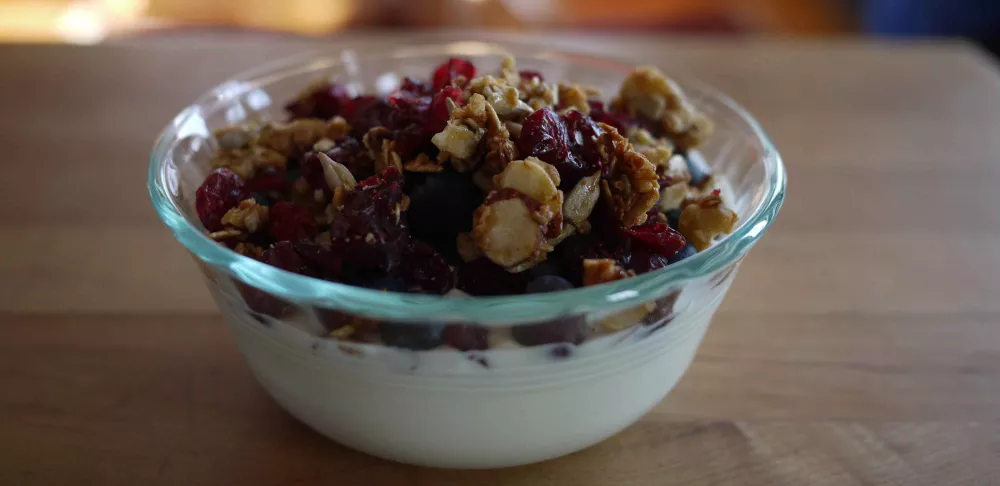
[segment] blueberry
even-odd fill
[[[574,287],[567,279],[554,275],[544,275],[537,278],[528,283],[525,289],[525,293],[545,293],[571,289]]]
[[[683,248],[668,259],[668,263],[671,264],[675,263],[695,255],[697,251],[691,243],[687,243]]]
[[[483,196],[479,189],[475,186],[469,175],[450,171],[427,175],[422,182],[415,184],[409,192],[410,204],[407,214],[411,234],[415,237],[430,242],[454,245],[457,234],[471,230],[473,213],[482,202]]]
[[[447,326],[444,332],[444,341],[449,345],[461,351],[482,350],[488,349],[489,345],[489,330],[485,327],[463,324],[454,324]]]
[[[550,261],[545,261],[534,266],[527,271],[528,275],[534,279],[545,276],[552,275],[558,275],[560,272],[558,266],[554,263]]]
[[[409,289],[403,280],[395,276],[383,274],[367,274],[359,277],[351,282],[352,285],[377,290],[406,293]]]
[[[515,326],[511,330],[512,337],[520,344],[524,346],[533,346],[557,343],[581,344],[586,338],[587,331],[585,319],[579,316],[572,316],[535,324]]]
[[[701,153],[695,150],[690,150],[685,154],[685,158],[691,178],[690,184],[699,188],[713,172]]]
[[[252,196],[255,201],[260,205],[265,206],[270,206],[270,202],[269,198],[265,195],[260,193],[254,193]]]
[[[379,325],[380,335],[384,344],[393,347],[415,350],[427,350],[435,348],[443,342],[445,325],[425,323],[418,324],[414,323],[394,323],[384,322]]]
[[[674,209],[667,211],[666,216],[667,216],[668,224],[672,229],[678,230],[679,219],[682,212],[682,210],[678,208],[679,209]]]

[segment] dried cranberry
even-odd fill
[[[263,252],[261,259],[263,262],[289,272],[310,276],[314,276],[318,273],[297,252],[294,244],[288,241],[279,241]]]
[[[418,288],[427,293],[442,294],[452,289],[454,285],[454,275],[451,268],[445,260],[433,247],[419,240],[412,240],[402,253],[400,263],[399,274],[408,286]]]
[[[279,201],[270,208],[268,232],[276,241],[298,241],[311,238],[316,234],[317,230],[314,218],[307,209],[287,201]]]
[[[569,141],[566,129],[557,114],[549,108],[545,107],[534,112],[526,118],[523,124],[520,137],[517,141],[517,148],[522,158],[532,156],[536,157],[551,164],[563,163],[569,155]]]
[[[636,125],[639,121],[624,113],[607,111],[603,102],[594,100],[588,101],[590,107],[590,111],[589,115],[595,122],[604,123],[613,127],[621,134],[626,134],[629,127]]]
[[[446,344],[461,351],[484,350],[488,349],[489,345],[488,339],[489,335],[489,331],[486,327],[472,325],[460,324],[454,324],[446,327],[444,331],[444,340]]]
[[[322,189],[329,192],[329,188],[326,183],[321,161],[315,152],[309,152],[304,157],[300,166],[300,171],[301,175],[306,181],[312,189]]]
[[[411,124],[420,122],[429,108],[431,103],[431,97],[427,96],[415,96],[407,92],[400,91],[389,96],[386,100],[393,110],[389,116],[386,126],[392,128],[399,128]]]
[[[635,244],[643,247],[665,258],[669,258],[686,246],[686,241],[680,233],[666,224],[660,223],[648,223],[643,225],[629,228],[623,228],[623,232],[627,234]]]
[[[305,118],[318,118],[327,119],[340,114],[350,100],[350,96],[344,87],[333,83],[329,83],[318,87],[309,93],[287,104],[284,109],[290,114],[292,119]]]
[[[413,123],[397,130],[393,133],[396,144],[395,150],[403,160],[409,160],[416,156],[419,152],[429,152],[433,147],[431,140],[433,133],[426,132],[420,124]]]
[[[223,227],[221,220],[226,212],[248,196],[243,180],[231,170],[223,168],[215,171],[208,175],[196,192],[196,211],[202,223],[208,231],[220,231]]]
[[[237,280],[233,280],[239,292],[247,306],[253,311],[262,314],[277,318],[285,317],[293,313],[296,308],[293,304],[278,297],[244,283]]]
[[[430,107],[425,114],[423,122],[423,129],[431,133],[438,133],[444,129],[450,117],[447,101],[449,99],[459,105],[463,105],[462,92],[459,88],[453,86],[446,86],[433,96]]]
[[[344,263],[345,255],[340,251],[329,246],[319,244],[309,241],[300,241],[294,243],[294,248],[297,253],[306,263],[309,266],[316,269],[321,277],[328,280],[337,281],[343,281],[345,277]]]
[[[424,82],[408,77],[404,77],[399,90],[416,95],[427,95],[432,92],[431,88]]]
[[[390,125],[390,118],[395,109],[385,101],[379,98],[371,96],[360,96],[353,99],[348,105],[345,111],[344,116],[352,127],[352,135],[359,138],[364,136],[371,128],[379,126],[386,126]]]
[[[475,77],[476,72],[476,68],[470,61],[458,58],[452,58],[435,69],[433,76],[433,86],[435,90],[439,90],[452,82],[455,77],[462,76],[469,80]]]
[[[402,191],[402,174],[394,167],[389,167],[379,174],[363,180],[354,189],[345,195],[343,207],[330,226],[331,243],[345,254],[345,263],[360,269],[377,269],[388,270],[399,261],[399,255],[407,241],[408,233],[401,211]]]
[[[526,79],[531,80],[529,79],[537,78],[540,82],[545,81],[543,77],[538,71],[530,70],[520,70],[519,74],[522,79]]]
[[[291,185],[286,176],[286,169],[277,167],[265,167],[257,172],[246,184],[247,191],[258,193],[263,193],[275,191],[282,192],[289,189]]]
[[[575,110],[571,110],[564,115],[564,121],[566,125],[570,146],[571,153],[583,164],[583,171],[588,175],[597,170],[601,170],[607,177],[610,167],[602,164],[597,141],[599,136],[604,132],[593,119]]]
[[[520,344],[526,346],[534,346],[558,343],[565,343],[580,344],[585,340],[587,335],[586,320],[581,316],[573,316],[540,323],[515,326],[511,328],[512,337]]]
[[[522,293],[530,277],[527,272],[511,273],[486,258],[480,258],[460,266],[458,273],[458,288],[473,296],[486,296],[513,295]]]

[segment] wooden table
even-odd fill
[[[297,424],[264,394],[245,367],[186,253],[154,216],[143,185],[147,153],[157,132],[186,102],[227,74],[302,48],[306,41],[152,40],[100,47],[0,46],[0,485],[216,485],[372,484],[691,485],[1000,484],[1000,78],[995,62],[969,45],[955,42],[899,44],[852,41],[736,41],[615,38],[583,40],[566,37],[553,42],[590,43],[594,48],[693,72],[727,92],[756,113],[785,156],[790,180],[788,200],[774,227],[747,260],[688,374],[663,403],[641,422],[591,449],[548,463],[496,472],[433,471],[397,465],[349,451]]]

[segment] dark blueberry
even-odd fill
[[[679,209],[673,209],[666,212],[667,220],[670,227],[676,230],[678,229],[679,220],[682,210],[678,208]]]
[[[529,277],[526,272],[516,273],[508,272],[488,259],[484,257],[461,265],[458,270],[458,281],[457,288],[473,296],[492,296],[520,294],[527,284]]]
[[[233,281],[247,306],[253,312],[277,318],[283,318],[295,312],[296,308],[294,305],[286,301],[261,290],[239,281],[233,279]]]
[[[550,354],[554,357],[560,359],[569,357],[572,353],[572,349],[570,346],[562,344],[554,347],[550,350]]]
[[[426,176],[421,183],[416,183],[409,193],[410,205],[406,213],[411,233],[414,237],[436,244],[454,245],[458,233],[471,230],[474,210],[482,203],[483,195],[472,182],[469,175],[451,171],[447,171]]]
[[[376,290],[405,293],[409,289],[404,281],[398,277],[384,274],[367,274],[349,282],[353,285]]]
[[[461,324],[453,324],[446,327],[444,333],[444,339],[445,343],[452,347],[461,351],[483,350],[488,349],[489,345],[488,341],[489,329],[480,326]]]
[[[584,317],[565,317],[542,323],[516,326],[511,329],[512,337],[520,344],[526,346],[534,346],[547,344],[562,343],[580,344],[586,339],[587,330]]]
[[[415,350],[427,350],[435,348],[443,342],[445,325],[441,324],[390,323],[384,322],[379,325],[380,336],[385,345],[393,347]]]
[[[559,275],[560,271],[558,266],[556,263],[549,261],[544,261],[534,266],[528,270],[528,274],[533,278],[536,278],[549,275]]]
[[[271,204],[269,199],[266,195],[259,193],[254,193],[252,196],[257,202],[260,205],[264,206],[268,206]]]
[[[412,289],[418,289],[423,292],[437,294],[443,294],[450,290],[454,287],[455,279],[454,272],[444,257],[427,243],[414,239],[402,252],[399,267],[399,273],[404,282]]]
[[[712,173],[711,169],[701,153],[695,150],[690,150],[685,156],[685,158],[691,178],[690,184],[697,187],[701,187],[703,184]]]
[[[678,289],[655,301],[655,308],[643,318],[642,324],[645,326],[652,326],[651,332],[655,331],[664,327],[672,321],[673,317],[673,309],[680,294]]]
[[[536,293],[543,293],[560,291],[574,288],[573,284],[564,278],[556,275],[546,275],[537,278],[528,283],[525,289],[525,293],[531,294]]]
[[[688,243],[683,248],[668,259],[670,264],[672,264],[690,257],[695,255],[697,251],[692,244]]]

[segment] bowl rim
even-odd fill
[[[408,322],[446,321],[496,325],[551,319],[573,313],[610,312],[635,306],[659,298],[688,281],[707,275],[737,262],[765,232],[781,207],[786,191],[786,173],[780,154],[757,121],[741,106],[718,90],[685,75],[669,74],[686,90],[693,90],[726,106],[745,122],[761,146],[766,182],[763,197],[734,231],[717,244],[691,257],[658,270],[610,283],[545,294],[458,298],[438,295],[392,293],[323,280],[285,271],[242,255],[213,241],[199,228],[189,221],[168,191],[164,163],[181,130],[192,117],[199,116],[203,106],[243,94],[267,82],[270,77],[298,68],[332,67],[349,58],[374,57],[393,59],[417,55],[460,56],[496,56],[524,54],[535,59],[550,56],[571,63],[585,61],[625,73],[634,68],[635,64],[562,46],[554,48],[537,41],[473,41],[458,37],[450,40],[437,39],[401,47],[373,46],[369,48],[347,45],[315,49],[262,64],[237,74],[207,91],[180,112],[160,134],[150,155],[147,177],[147,188],[157,214],[172,233],[196,258],[249,285],[291,302],[338,310],[371,318]]]

